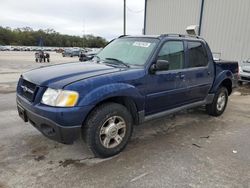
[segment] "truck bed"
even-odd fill
[[[215,61],[216,66],[216,70],[215,71],[216,77],[222,72],[226,71],[227,73],[225,74],[231,74],[229,73],[230,71],[233,75],[232,80],[232,87],[234,88],[238,86],[239,70],[238,62],[236,61],[232,61],[220,60],[216,61],[218,60]]]
[[[234,74],[238,73],[238,62],[236,61],[232,61],[220,60],[216,60],[215,62],[216,64],[216,72],[221,71],[221,69],[224,70],[229,70]],[[217,71],[217,69],[218,69],[220,70]]]

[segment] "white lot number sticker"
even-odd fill
[[[133,46],[141,47],[148,48],[149,47],[151,43],[146,42],[142,42],[136,41],[133,43]]]

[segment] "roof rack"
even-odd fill
[[[124,37],[129,35],[121,35],[117,38],[121,38]]]
[[[196,35],[192,35],[178,34],[171,33],[169,34],[161,34],[160,37],[178,37],[191,38],[189,37],[193,38],[202,39],[202,38]]]

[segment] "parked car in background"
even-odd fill
[[[62,56],[64,57],[68,57],[66,56],[71,57],[78,56],[78,58],[80,54],[80,50],[78,49],[65,49],[63,53],[62,51]]]
[[[14,51],[22,51],[22,48],[19,46],[13,46],[12,49]]]
[[[24,51],[31,51],[31,47],[24,47]]]
[[[44,49],[41,47],[34,47],[33,50],[36,51],[40,51]]]
[[[245,82],[250,82],[250,57],[248,60],[244,61],[239,64],[239,84],[242,85],[244,81]]]
[[[82,62],[91,60],[98,52],[96,51],[90,51],[88,52],[81,52],[79,57],[79,61],[81,61]]]
[[[64,51],[64,49],[62,48],[55,48],[56,53],[63,53]]]
[[[13,50],[12,46],[1,46],[0,49],[2,51],[12,51]]]
[[[83,62],[81,61],[86,61],[90,60],[102,50],[102,48],[94,48],[90,49],[88,48],[86,49],[80,53],[79,60],[79,61]]]

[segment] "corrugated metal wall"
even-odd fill
[[[146,29],[145,33],[148,34],[152,34],[175,33],[181,33],[181,34],[185,33],[185,28],[189,25],[198,25],[199,23],[200,5],[200,0],[147,0],[146,21]]]
[[[207,40],[213,52],[217,52],[221,53],[221,58],[225,59],[241,61],[250,58],[250,0],[205,0],[201,32],[201,36]],[[176,33],[185,33],[185,28],[189,25],[198,25],[199,23],[201,0],[147,0],[146,21],[146,34]]]
[[[203,20],[201,30],[201,36],[205,38],[209,44],[213,52],[221,52],[221,59],[239,60],[238,61],[244,60],[250,57],[250,0],[205,0],[204,5]]]

